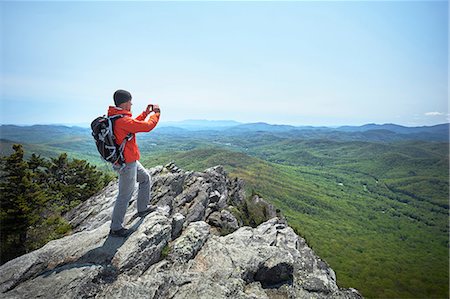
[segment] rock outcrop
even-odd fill
[[[83,203],[66,216],[74,229],[71,235],[50,242],[42,248],[8,262],[0,267],[0,290],[3,298],[229,298],[362,298],[355,289],[340,289],[337,285],[335,272],[309,248],[304,239],[295,234],[280,214],[272,206],[256,195],[247,203],[244,199],[243,182],[237,179],[231,180],[220,165],[202,172],[184,172],[173,164],[163,167],[157,167],[149,170],[152,176],[152,203],[158,206],[157,210],[142,218],[137,217],[134,196],[126,216],[126,224],[134,231],[127,239],[108,236],[112,210],[117,192],[117,183],[111,183],[103,192]],[[253,228],[242,224],[250,222],[242,208],[250,203],[261,207],[266,221]]]

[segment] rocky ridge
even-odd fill
[[[137,217],[134,195],[127,212],[126,225],[134,231],[128,238],[109,237],[108,233],[114,201],[118,191],[116,182],[111,183],[104,191],[83,203],[66,216],[74,229],[71,235],[50,242],[42,248],[12,260],[0,267],[0,290],[3,298],[227,298],[363,298],[356,290],[338,288],[334,271],[310,249],[303,238],[299,237],[273,207],[258,196],[254,196],[249,203],[244,200],[243,182],[238,179],[230,179],[220,165],[201,172],[185,172],[173,164],[148,169],[152,176],[152,203],[158,206],[157,210],[142,218]],[[266,220],[254,228],[243,224]]]

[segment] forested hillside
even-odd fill
[[[392,165],[392,160],[383,158],[391,152],[379,153],[379,159],[374,158],[369,152],[366,158],[358,161],[348,161],[343,157],[335,156],[315,167],[306,162],[319,155],[312,147],[308,148],[312,157],[306,154],[305,162],[298,165],[278,164],[244,154],[215,147],[182,152],[154,155],[143,160],[149,166],[172,160],[185,169],[200,170],[209,165],[221,164],[234,175],[244,178],[247,183],[248,192],[256,192],[269,199],[284,212],[290,222],[308,241],[310,245],[336,269],[338,277],[344,286],[357,285],[366,297],[403,298],[445,297],[448,291],[448,170],[446,166],[448,155],[441,155],[434,164],[427,164],[428,158],[415,158],[406,156],[400,165]],[[362,145],[352,145],[353,154],[343,150],[339,152],[353,160],[358,160],[357,153]],[[329,156],[340,145],[328,144]],[[448,145],[442,144],[438,150],[429,154],[439,156],[439,152]]]
[[[50,159],[33,154],[27,159],[24,158],[24,151],[20,143],[12,146],[13,154],[0,158],[0,234],[1,238],[0,255],[0,265],[16,257],[41,247],[49,241],[63,236],[71,230],[70,224],[61,216],[105,187],[112,179],[111,175],[100,172],[92,165],[83,160],[69,159],[65,153]]]

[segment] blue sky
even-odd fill
[[[367,123],[395,123],[409,126],[438,124],[448,121],[448,1],[405,2],[401,1],[350,1],[318,2],[300,1],[296,2],[1,2],[1,82],[0,123],[28,124],[43,123],[88,123],[97,116],[105,113],[116,89],[127,89],[133,94],[133,113],[137,115],[149,103],[160,103],[163,122],[190,119],[229,120],[300,125],[359,125]]]

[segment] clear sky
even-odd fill
[[[1,15],[1,85],[0,124],[68,123],[88,123],[97,116],[105,113],[116,89],[128,89],[133,95],[133,114],[139,114],[148,103],[160,103],[163,121],[175,121],[187,119],[231,120],[243,122],[262,122],[299,125],[361,125],[367,123],[395,123],[409,126],[438,124],[448,122],[448,1],[405,1],[261,2],[15,2],[1,1],[0,5]]]

